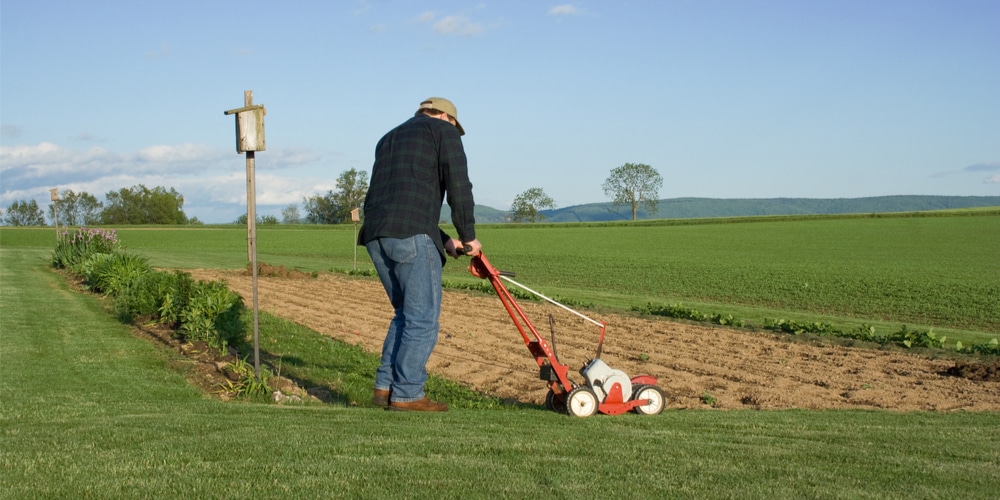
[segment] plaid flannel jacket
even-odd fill
[[[418,114],[387,133],[377,144],[370,184],[364,204],[364,220],[358,239],[360,245],[381,237],[406,238],[425,233],[436,241],[444,263],[445,257],[444,242],[449,236],[438,227],[442,204],[446,197],[460,241],[471,241],[475,239],[474,202],[471,183],[468,177],[467,159],[458,129],[447,121]]]

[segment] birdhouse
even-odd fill
[[[238,153],[261,151],[266,151],[266,146],[264,128],[264,118],[266,111],[263,105],[253,105],[226,111],[225,115],[236,114],[236,144]]]
[[[52,188],[54,189],[50,189],[50,197],[51,201],[55,202],[60,200],[59,199],[58,188]]]

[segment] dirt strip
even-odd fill
[[[610,366],[632,376],[643,374],[654,375],[667,397],[667,408],[842,409],[846,408],[945,411],[1000,411],[1000,382],[970,379],[946,374],[956,364],[954,360],[928,358],[906,353],[831,345],[811,345],[789,341],[786,336],[618,315],[584,314],[608,324],[602,359]],[[432,372],[494,396],[532,403],[543,403],[547,388],[539,378],[537,366],[497,296],[444,291],[439,341],[428,367]],[[320,333],[378,352],[392,313],[382,287],[375,281],[328,274],[295,278],[263,277],[258,280],[259,310],[294,321]],[[594,356],[599,332],[595,326],[555,306],[523,300],[519,302],[540,332],[549,336],[548,315],[554,315],[558,355],[579,382],[583,380],[574,372]],[[250,304],[252,278],[239,271],[193,270],[192,275],[199,280],[224,280]]]

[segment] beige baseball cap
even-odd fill
[[[439,97],[430,97],[420,103],[419,109],[430,109],[446,113],[450,116],[455,119],[456,125],[461,135],[465,135],[464,129],[458,120],[457,113],[457,109],[451,101],[447,99]]]

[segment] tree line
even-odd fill
[[[103,203],[88,192],[77,193],[69,189],[63,190],[48,208],[48,218],[58,225],[67,226],[153,224],[177,225],[202,223],[195,217],[188,218],[183,211],[184,197],[173,188],[156,187],[151,189],[142,184],[108,192]],[[303,201],[305,216],[301,216],[297,206],[292,204],[282,210],[282,223],[336,224],[352,221],[351,214],[355,209],[363,217],[363,204],[368,188],[368,173],[353,168],[340,174],[336,181],[336,190],[329,190],[324,194],[305,197]],[[650,165],[627,163],[612,170],[602,186],[605,194],[612,198],[613,210],[628,206],[635,221],[640,205],[651,213],[656,212],[662,178]],[[546,220],[542,210],[555,208],[554,200],[537,186],[516,195],[507,217],[510,222],[532,223]],[[46,226],[46,215],[35,200],[16,200],[3,212],[0,223],[11,226]],[[263,215],[256,218],[259,224],[279,224],[278,218],[272,215]],[[245,225],[248,218],[244,213],[234,222]]]
[[[173,188],[155,187],[151,189],[141,184],[106,193],[104,203],[91,194],[86,192],[77,193],[70,189],[60,191],[48,208],[48,217],[54,224],[66,226],[155,224],[177,225],[182,224],[201,224],[197,217],[188,218],[183,210],[184,197]],[[35,200],[15,200],[4,212],[0,220],[3,224],[11,226],[47,226],[45,213]]]

